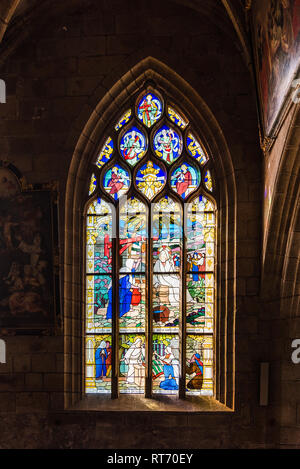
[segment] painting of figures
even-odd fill
[[[0,254],[1,258],[0,269],[0,327],[18,329],[35,329],[53,326],[54,320],[53,287],[52,246],[51,192],[47,191],[35,191],[21,192],[18,178],[8,168],[0,167]]]
[[[300,64],[300,0],[261,0],[255,4],[254,12],[255,38],[257,54],[257,60],[258,78],[263,106],[262,112],[265,130],[265,134],[269,135],[279,114],[293,80],[300,77],[296,76],[298,68]]]

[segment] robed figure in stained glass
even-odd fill
[[[180,170],[176,176],[177,181],[176,184],[176,189],[178,194],[183,198],[185,198],[185,194],[188,189],[192,183],[192,176],[186,165],[182,165],[180,169]]]
[[[170,128],[169,130],[163,129],[161,133],[157,139],[157,141],[159,145],[157,149],[158,150],[162,152],[162,157],[165,161],[170,162],[174,161],[173,160],[173,152],[176,148],[175,149],[176,144],[174,144],[174,133]]]
[[[107,372],[106,363],[106,362],[108,355],[106,347],[107,346],[106,341],[103,340],[98,347],[95,352],[96,373],[95,378],[97,379],[101,379],[105,377]]]
[[[176,380],[179,375],[179,362],[175,357],[170,346],[167,346],[165,350],[165,355],[161,356],[155,353],[156,357],[163,365],[164,380],[160,382],[159,388],[166,390],[178,390],[178,384]]]
[[[120,269],[120,273],[127,274],[120,278],[119,285],[119,301],[120,305],[119,312],[119,317],[122,317],[130,311],[133,300],[135,305],[137,305],[137,299],[138,295],[136,293],[137,288],[135,284],[134,278],[135,277],[128,272],[134,273],[138,267],[140,260],[135,261],[134,259],[126,259],[126,266]],[[109,303],[107,308],[107,312],[106,319],[112,319],[112,288],[111,286],[108,293],[109,299]],[[135,290],[135,294],[133,299],[133,289]],[[141,298],[139,295],[139,302]]]
[[[117,167],[113,167],[112,170],[111,178],[108,184],[108,186],[110,189],[110,193],[116,200],[118,197],[118,192],[124,187],[125,183],[125,179],[123,174],[119,172],[119,168]]]
[[[148,127],[151,127],[155,121],[158,113],[159,111],[157,103],[152,98],[151,94],[147,95],[145,99],[144,99],[139,107],[139,111],[141,111],[143,123]]]
[[[177,275],[172,274],[175,270],[174,262],[172,258],[172,253],[171,249],[167,246],[163,245],[159,250],[158,258],[154,266],[154,271],[161,274],[165,273],[165,275],[154,275],[153,280],[154,287],[158,289],[162,286],[168,287],[168,293],[169,303],[178,305],[180,301],[179,289],[180,287],[180,281]]]
[[[204,274],[198,274],[198,272],[204,272],[205,270],[205,255],[200,252],[194,252],[192,257],[190,260],[190,268],[193,272],[192,279],[193,277],[193,281],[197,281],[201,278],[204,278]]]
[[[187,384],[187,388],[190,389],[195,389],[199,390],[202,388],[203,380],[203,363],[201,360],[200,354],[199,353],[195,353],[189,361],[189,363],[186,368],[186,370],[187,374],[191,376],[190,380]]]
[[[127,383],[135,383],[140,380],[141,376],[141,369],[145,360],[145,354],[142,339],[138,337],[126,352],[123,359],[125,363],[128,367],[127,376],[127,380],[126,378]]]

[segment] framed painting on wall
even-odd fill
[[[58,271],[54,260],[58,258],[57,253],[57,192],[44,186],[25,186],[24,181],[16,168],[10,164],[0,161],[0,306],[0,330],[12,332],[51,331],[57,326],[58,312]]]
[[[300,64],[300,0],[260,0],[253,2],[252,17],[252,35],[254,39],[254,44],[258,89],[260,96],[261,110],[261,119],[264,137],[274,137],[284,111],[292,101],[296,86],[296,80],[300,78],[299,68]]]

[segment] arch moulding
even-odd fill
[[[83,211],[86,198],[87,182],[93,157],[111,121],[117,120],[124,108],[132,103],[133,95],[139,91],[147,80],[151,80],[169,96],[170,100],[178,104],[187,117],[193,121],[193,126],[206,147],[213,162],[215,175],[219,189],[217,219],[218,224],[216,313],[217,315],[215,341],[215,398],[233,410],[235,406],[235,322],[236,300],[236,188],[231,156],[224,136],[215,118],[199,94],[182,78],[178,74],[161,62],[151,57],[146,57],[120,78],[98,103],[97,100],[97,89],[89,101],[93,110],[78,139],[70,165],[66,188],[65,211],[64,293],[64,335],[65,357],[65,407],[70,407],[82,398],[82,325],[84,297],[83,272]]]

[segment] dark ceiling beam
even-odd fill
[[[17,7],[20,2],[20,0],[1,0],[0,7],[0,42],[1,42],[9,23]]]
[[[241,21],[241,17],[238,14],[234,6],[233,5],[231,0],[221,0],[233,25],[240,42],[248,65],[252,64],[252,62],[249,42],[245,28]],[[249,0],[246,0],[245,5],[245,9],[249,9],[251,6],[251,2],[249,5]]]

